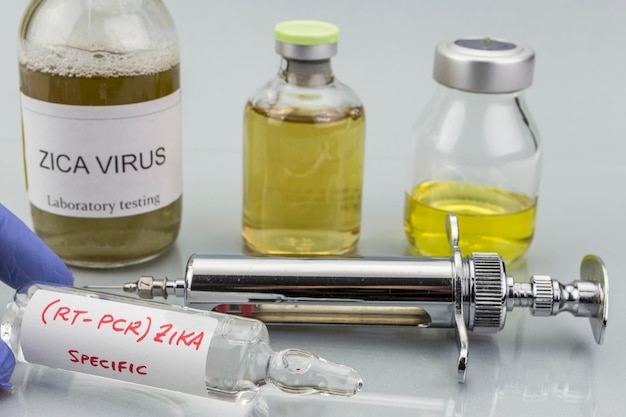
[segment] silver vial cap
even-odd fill
[[[275,49],[277,53],[285,58],[306,61],[313,61],[326,60],[331,58],[337,54],[337,43],[321,45],[300,45],[287,43],[276,41],[276,47]]]
[[[442,43],[438,45],[435,52],[434,69],[433,76],[437,82],[448,87],[475,93],[507,93],[523,90],[532,84],[534,68],[535,55],[532,49],[504,40],[492,38],[470,37]]]

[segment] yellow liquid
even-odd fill
[[[455,213],[459,219],[460,237],[460,247],[463,254],[468,255],[474,252],[496,252],[506,261],[511,261],[520,257],[528,248],[532,240],[535,222],[536,200],[527,196],[496,188],[472,184],[449,182],[427,182],[416,187],[411,195],[407,194],[405,202],[405,215],[404,226],[409,241],[419,255],[446,256],[450,254],[450,248],[445,229],[445,221],[447,213]]]
[[[35,232],[66,262],[73,265],[97,268],[119,266],[141,262],[156,257],[173,244],[179,232],[182,212],[182,197],[168,206],[146,213],[132,216],[112,218],[83,218],[62,216],[42,210],[30,204]],[[79,76],[75,74],[58,74],[34,70],[23,64],[19,67],[21,91],[26,95],[36,99],[53,103],[76,105],[115,105],[136,103],[164,97],[179,89],[179,65],[174,66],[164,71],[114,76]]]
[[[243,238],[250,249],[260,253],[278,255],[323,255],[347,253],[353,250],[358,240],[360,228],[363,163],[365,126],[362,108],[347,109],[329,113],[305,115],[299,114],[272,114],[247,104],[245,114]]]

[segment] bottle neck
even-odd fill
[[[318,87],[330,84],[335,79],[332,71],[330,59],[309,61],[290,59],[282,57],[281,64],[278,75],[288,83],[294,85],[305,87]]]
[[[477,106],[489,105],[494,103],[513,102],[516,100],[523,101],[524,99],[524,90],[504,93],[485,93],[465,91],[438,84],[437,88],[436,97],[441,100],[459,100],[467,102]]]

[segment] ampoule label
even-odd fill
[[[64,216],[88,218],[113,218],[147,213],[169,205],[180,197],[182,192],[180,90],[159,99],[134,104],[105,106],[84,106],[50,103],[21,95],[25,164],[30,203],[44,211]]]
[[[208,349],[217,323],[216,319],[211,317],[132,304],[116,301],[40,289],[32,297],[25,311],[21,331],[21,346],[24,358],[27,362],[193,394],[206,396],[205,372]]]

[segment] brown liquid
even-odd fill
[[[183,200],[179,198],[172,204],[148,213],[124,217],[110,218],[83,218],[62,216],[50,213],[31,205],[32,218],[35,231],[55,252],[69,264],[90,267],[112,267],[141,262],[155,257],[167,249],[176,239],[180,228]],[[151,73],[105,76],[80,76],[76,74],[62,75],[30,69],[23,63],[20,67],[20,83],[22,92],[32,98],[53,103],[73,105],[94,106],[130,104],[157,99],[168,95],[179,89],[179,66],[175,65],[166,70]]]

